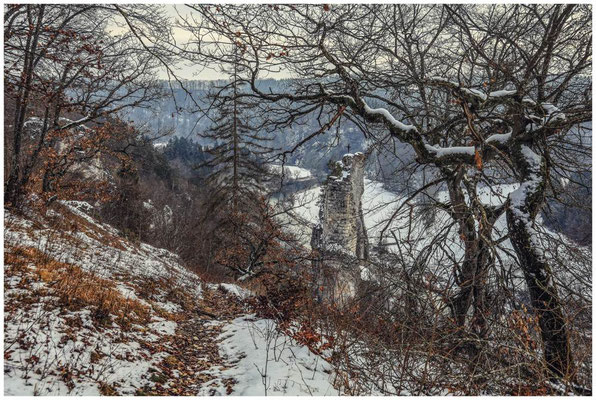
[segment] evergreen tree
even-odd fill
[[[274,150],[270,147],[272,139],[259,132],[259,114],[251,111],[256,108],[243,94],[241,75],[244,69],[238,62],[231,67],[230,81],[215,88],[210,97],[213,107],[216,111],[211,129],[201,135],[209,144],[206,151],[210,157],[203,165],[211,170],[207,178],[207,185],[213,189],[209,206],[215,214],[223,215],[213,234],[221,245],[214,258],[218,264],[229,269],[238,280],[256,276],[273,267],[279,260],[275,261],[279,250],[281,235],[272,216],[268,202],[267,184],[273,176],[265,166],[264,158]]]
[[[191,139],[175,136],[169,140],[163,151],[164,156],[170,161],[178,159],[190,167],[196,167],[205,162],[208,156],[203,150],[200,145]]]
[[[236,63],[232,69],[230,82],[218,87],[210,96],[217,111],[211,129],[200,135],[210,143],[207,152],[211,157],[204,165],[213,170],[208,179],[209,183],[217,189],[212,199],[221,205],[230,205],[235,213],[239,208],[250,209],[250,204],[265,194],[266,190],[265,184],[271,176],[262,159],[273,150],[269,145],[272,139],[259,133],[256,124],[249,122],[256,120],[254,115],[249,117],[250,101],[240,95],[242,91],[240,75],[242,71],[242,67]]]

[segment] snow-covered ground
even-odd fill
[[[370,244],[378,245],[381,232],[385,229],[384,242],[388,249],[397,251],[398,246],[411,246],[414,254],[428,246],[438,232],[445,233],[446,250],[437,249],[430,257],[431,264],[444,264],[446,251],[449,259],[463,259],[464,250],[455,225],[449,226],[453,221],[445,211],[436,210],[435,218],[428,225],[420,219],[412,220],[407,205],[402,207],[401,214],[387,226],[387,222],[392,216],[397,208],[403,205],[407,198],[385,189],[382,183],[364,178],[365,188],[362,199],[363,214]],[[553,261],[554,268],[558,268],[557,264],[561,266],[557,276],[565,281],[565,286],[573,285],[579,287],[591,287],[591,276],[574,276],[573,271],[585,271],[583,260],[591,258],[591,250],[587,247],[579,247],[563,235],[551,231],[543,225],[541,215],[536,219],[537,245],[542,248],[544,255]],[[293,219],[303,222],[296,229],[306,247],[309,243],[312,227],[319,222],[319,203],[321,187],[314,188],[298,192],[294,196],[295,208],[291,211],[299,217]],[[518,188],[519,184],[504,184],[500,185],[480,187],[478,191],[480,201],[487,205],[501,205],[506,201],[508,196]],[[511,256],[514,252],[510,241],[506,238],[507,232],[506,217],[503,213],[493,226],[493,239],[505,238],[498,246],[499,258],[506,264],[512,263]],[[448,202],[448,192],[441,191],[436,194],[438,201]],[[523,281],[521,271],[513,271],[519,282]]]
[[[119,237],[115,229],[97,222],[87,214],[93,207],[83,202],[65,202],[61,211],[51,211],[52,218],[66,219],[79,226],[71,231],[53,229],[41,219],[31,220],[5,211],[5,254],[26,254],[32,258],[22,257],[29,264],[24,268],[13,265],[5,265],[5,293],[4,302],[6,309],[4,329],[5,339],[5,395],[99,395],[103,386],[122,394],[135,394],[138,389],[152,385],[150,369],[168,355],[165,351],[153,353],[144,346],[165,340],[175,334],[177,323],[162,317],[163,313],[177,313],[181,306],[165,299],[166,293],[157,291],[150,302],[139,297],[139,284],[147,280],[171,279],[173,284],[184,288],[195,297],[200,296],[201,284],[199,279],[179,264],[177,256],[167,251],[144,244],[135,245]],[[49,260],[78,268],[86,279],[81,285],[94,283],[106,287],[113,285],[114,291],[105,291],[117,302],[131,301],[149,313],[147,326],[125,329],[114,321],[110,324],[98,326],[92,306],[81,305],[71,309],[62,307],[59,293],[54,290],[54,283],[38,278],[50,272],[41,268],[42,259],[36,258],[39,253]],[[31,298],[24,303],[23,296]]]
[[[224,394],[247,395],[338,395],[332,384],[332,367],[323,359],[278,330],[275,322],[242,314],[242,303],[252,295],[250,291],[234,284],[205,284],[194,274],[184,268],[175,254],[141,243],[133,243],[121,237],[117,230],[92,218],[93,206],[82,202],[64,202],[50,212],[48,218],[38,216],[27,218],[5,211],[5,319],[4,326],[5,342],[4,395],[125,395],[170,394],[203,395]],[[131,308],[122,317],[98,315],[97,299],[89,291],[104,289],[111,303],[117,302]],[[81,290],[59,284],[66,277],[52,278],[51,274],[69,269],[84,278]],[[200,309],[216,315],[217,319],[201,316]],[[74,289],[72,299],[64,303]],[[235,305],[240,311],[230,311]]]
[[[312,178],[313,176],[310,170],[301,167],[288,165],[284,165],[283,172],[285,179],[292,180],[303,180]],[[282,173],[282,166],[278,164],[270,164],[269,167],[273,173],[281,175]]]
[[[31,310],[23,310],[21,314],[5,322],[4,394],[21,396],[48,395],[56,396],[69,395],[100,395],[102,385],[108,385],[117,389],[118,394],[133,395],[140,388],[152,385],[150,369],[170,354],[166,352],[153,353],[148,349],[142,348],[141,344],[163,341],[165,336],[173,334],[175,323],[168,321],[169,330],[163,331],[160,327],[164,324],[156,319],[147,331],[124,333],[117,324],[101,330],[96,329],[89,309],[73,312],[67,312],[59,308],[47,311],[45,299],[40,299]],[[5,296],[13,296],[15,288],[7,286]]]
[[[365,223],[369,237],[374,244],[374,238],[377,237],[387,221],[392,215],[397,207],[399,206],[406,200],[407,196],[401,196],[393,192],[386,190],[381,182],[371,180],[365,178],[364,182],[365,188],[362,199],[362,204]],[[295,194],[296,214],[313,224],[318,223],[319,217],[319,205],[318,203],[321,191],[320,187],[312,188]],[[496,205],[502,204],[506,199],[508,194],[516,189],[517,185],[501,185],[491,188],[487,187],[481,188],[479,191],[481,201],[485,204]],[[446,201],[448,196],[447,192],[438,192],[438,200],[442,201]],[[395,223],[392,227],[398,235],[406,233],[398,229],[399,224]],[[444,213],[439,212],[439,218]]]
[[[92,218],[94,208],[86,202],[60,202],[45,216],[22,217],[5,210],[5,273],[4,277],[5,335],[5,395],[185,394],[190,395],[342,395],[334,386],[336,372],[326,359],[295,340],[292,332],[280,330],[274,321],[257,317],[245,308],[246,300],[253,295],[249,290],[234,284],[204,284],[196,275],[184,268],[178,256],[166,250],[127,240],[115,229]],[[52,273],[69,267],[80,269],[91,282],[106,288],[112,302],[119,302],[130,308],[120,320],[115,315],[105,321],[94,305],[76,297],[68,304],[63,303],[71,288],[61,288]],[[366,179],[363,201],[365,221],[371,242],[375,243],[388,218],[406,199],[385,189],[381,183]],[[439,211],[430,226],[416,225],[410,229],[405,221],[396,220],[389,227],[399,240],[423,247],[433,237],[428,233],[440,229],[449,222],[449,215]],[[296,193],[296,213],[304,222],[305,239],[310,237],[310,224],[318,223],[320,187]],[[493,205],[502,204],[517,185],[503,185],[480,190],[481,201]],[[449,250],[457,257],[461,257],[461,244],[455,228],[447,236]],[[591,287],[591,276],[563,276],[569,282],[575,282],[584,290]],[[495,226],[495,236],[500,237],[506,233],[505,219],[501,217]],[[544,246],[545,254],[565,256],[564,250]],[[447,201],[446,192],[438,192],[438,200]],[[500,244],[508,249],[508,240]]]
[[[200,285],[196,284],[198,277],[182,266],[178,256],[166,250],[153,247],[144,243],[134,244],[122,238],[117,230],[108,225],[99,223],[90,216],[93,207],[86,202],[69,201],[62,203],[65,212],[78,218],[73,218],[73,229],[69,232],[50,228],[45,221],[37,220],[35,226],[31,221],[15,215],[5,209],[5,228],[4,233],[5,245],[15,245],[32,247],[41,251],[57,261],[76,265],[87,271],[104,278],[108,278],[118,274],[130,274],[138,277],[173,278],[183,285],[188,285],[191,290],[200,290]],[[58,211],[51,210],[48,217],[58,220],[66,218]]]
[[[247,315],[235,319],[225,325],[220,336],[221,341],[220,348],[222,352],[233,365],[230,369],[223,370],[218,380],[228,377],[233,378],[237,381],[233,388],[232,395],[245,396],[278,396],[285,395],[296,396],[303,395],[326,396],[336,396],[341,394],[331,385],[334,377],[333,368],[329,363],[319,356],[314,354],[305,346],[298,344],[294,339],[279,331],[275,321],[264,319],[258,319],[253,315]]]

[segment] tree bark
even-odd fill
[[[524,275],[529,292],[532,306],[538,318],[541,331],[545,361],[550,374],[554,377],[562,377],[568,374],[572,369],[572,357],[565,318],[549,264],[536,243],[536,233],[533,227],[534,221],[543,204],[546,179],[546,171],[543,158],[534,153],[527,145],[517,145],[512,150],[512,160],[522,176],[522,182],[520,187],[510,195],[510,205],[507,209],[507,221],[510,238]]]
[[[460,271],[454,271],[456,283],[459,287],[459,292],[450,299],[450,305],[453,317],[459,327],[465,327],[470,306],[474,310],[471,322],[477,328],[477,332],[481,337],[487,333],[485,316],[486,312],[485,290],[488,267],[491,260],[490,251],[481,238],[481,234],[487,229],[477,231],[473,212],[466,203],[465,196],[461,184],[464,168],[452,175],[443,170],[444,174],[450,176],[447,180],[453,218],[458,222],[460,235],[464,248],[464,258]],[[490,228],[488,233],[484,232],[490,236]]]

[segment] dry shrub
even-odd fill
[[[19,247],[8,250],[6,248],[4,254],[5,274],[10,276],[25,272],[27,269],[28,262],[28,258],[26,257],[25,248]]]
[[[397,295],[391,307],[385,305],[383,292],[369,287],[370,293],[360,293],[352,300],[338,304],[316,301],[312,281],[306,271],[300,272],[291,268],[261,275],[258,279],[250,281],[251,288],[258,296],[251,302],[259,316],[276,320],[280,329],[334,365],[338,377],[336,383],[346,393],[357,395],[369,394],[368,389],[379,390],[380,381],[388,394],[404,391],[416,394],[437,394],[443,388],[455,395],[476,395],[480,393],[505,393],[511,395],[532,395],[557,394],[559,390],[550,385],[540,355],[539,325],[536,317],[523,306],[505,316],[496,312],[490,315],[491,329],[489,338],[479,338],[473,329],[458,327],[449,315],[429,308],[416,313],[406,297]],[[576,362],[590,363],[589,355]],[[588,377],[576,380],[587,386]],[[564,382],[573,382],[572,373]]]
[[[207,269],[196,267],[191,266],[190,268],[203,282],[218,283],[230,283],[234,282],[234,280],[231,272],[228,268],[217,265],[214,265]]]
[[[141,298],[149,300],[153,300],[157,299],[157,298],[160,293],[161,285],[158,279],[144,279],[141,281],[135,282],[136,292]]]
[[[37,249],[28,247],[18,247],[11,252],[5,253],[5,260],[7,264],[18,265],[26,265],[31,264],[37,267],[34,271],[38,278],[49,286],[58,297],[60,302],[69,309],[74,310],[91,307],[93,311],[92,315],[96,321],[106,324],[114,318],[121,327],[128,328],[131,324],[148,322],[150,316],[148,307],[144,305],[137,300],[125,298],[115,287],[113,282],[99,277],[94,274],[84,271],[80,267],[70,264],[55,261]]]
[[[282,323],[304,318],[311,315],[314,310],[313,297],[313,292],[310,284],[311,280],[307,273],[281,269],[279,270],[266,273],[261,276],[251,284],[257,295],[252,304],[258,314],[263,317],[274,319]]]

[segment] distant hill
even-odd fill
[[[194,80],[183,82],[184,90],[179,84],[174,82],[170,85],[166,80],[162,82],[165,90],[173,91],[174,96],[166,96],[149,107],[137,108],[129,111],[124,117],[138,126],[146,129],[153,134],[170,131],[177,137],[190,138],[201,145],[209,146],[206,140],[198,135],[208,130],[213,126],[210,118],[214,113],[199,112],[199,108],[207,111],[209,104],[208,94],[217,87],[225,84],[225,80],[208,81]],[[326,171],[328,160],[337,159],[349,151],[353,152],[362,151],[366,148],[365,137],[357,126],[352,122],[342,119],[339,134],[335,127],[329,131],[314,138],[293,153],[287,156],[286,163],[322,172]],[[320,129],[319,122],[312,117],[298,122],[292,129],[269,133],[273,138],[272,147],[276,148],[278,153],[289,150],[306,137]],[[275,91],[282,91],[288,80],[265,79],[258,82],[260,88]],[[164,137],[156,142],[167,142],[170,138]]]

